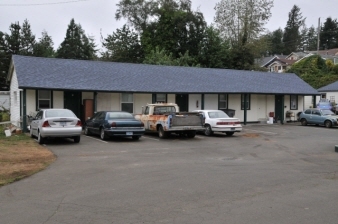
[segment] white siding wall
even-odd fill
[[[152,103],[152,94],[134,94],[134,114],[141,114],[142,112],[142,107],[149,103]]]
[[[12,121],[13,125],[15,125],[19,126],[20,124],[20,91],[18,87],[18,82],[16,72],[14,68],[10,84],[10,120]]]
[[[62,91],[53,91],[53,108],[64,108],[64,92]]]
[[[275,111],[275,95],[256,95],[252,94],[250,98],[251,102],[250,108],[247,112],[247,122],[255,122],[268,119],[269,113]],[[97,110],[121,110],[121,93],[100,93],[97,94]],[[228,108],[235,110],[235,116],[243,121],[244,119],[244,110],[241,110],[241,94],[228,94]],[[152,103],[152,94],[134,94],[134,114],[138,114],[142,112],[142,106],[144,106],[148,103]],[[218,109],[218,94],[204,94],[204,109]],[[26,90],[27,98],[27,114],[32,115],[35,111],[36,106],[35,103],[35,90]],[[202,94],[189,94],[189,106],[188,110],[191,111],[198,109],[201,109],[201,104]],[[63,91],[54,91],[53,96],[53,103],[55,108],[63,108]],[[11,111],[15,112],[11,114],[11,121],[13,119],[17,121],[20,119],[19,102],[14,103],[14,97],[11,97]],[[304,110],[303,106],[305,103],[306,97],[300,96],[298,98],[298,110],[292,111],[296,114],[300,111]],[[290,96],[286,94],[284,104],[285,105],[284,112],[284,116],[289,109],[290,111]],[[86,92],[82,94],[83,99],[93,99],[93,92]],[[175,103],[175,94],[167,94],[168,103]],[[14,93],[16,81],[14,73],[14,78],[11,84],[11,93],[13,96]],[[196,106],[196,101],[198,101],[198,108]]]

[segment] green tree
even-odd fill
[[[217,27],[220,31],[223,37],[229,40],[233,46],[244,45],[248,42],[250,42],[255,39],[265,30],[264,26],[267,22],[271,16],[271,11],[270,11],[273,6],[273,0],[222,0],[216,4],[215,8],[216,12],[215,17],[215,23]]]
[[[8,70],[8,67],[10,59],[8,52],[7,46],[5,38],[5,33],[4,33],[0,31],[0,91],[7,91],[9,87],[7,81],[6,83],[6,78]]]
[[[189,56],[189,51],[184,54],[180,54],[178,58],[173,57],[172,54],[160,49],[161,48],[157,47],[148,54],[146,56],[143,62],[145,64],[164,65],[171,66],[175,66],[196,67],[200,67],[199,63],[198,65],[195,59]]]
[[[283,52],[284,47],[283,38],[283,30],[280,28],[272,32],[271,39],[271,49],[270,53],[273,54],[282,54]]]
[[[314,26],[311,26],[308,30],[306,36],[305,44],[306,48],[306,50],[311,51],[317,50],[318,34],[318,33]]]
[[[148,25],[151,20],[154,19],[155,14],[157,13],[157,9],[159,8],[160,1],[146,0],[120,0],[120,1],[117,5],[118,8],[115,14],[115,16],[116,20],[120,20],[121,18],[125,18],[129,24],[135,28],[135,30],[141,33]]]
[[[25,55],[29,56],[33,55],[33,50],[35,43],[36,45],[35,35],[32,34],[31,28],[29,23],[27,19],[26,19],[22,25],[22,27],[20,31],[20,55]]]
[[[198,50],[198,46],[204,37],[204,31],[207,26],[202,13],[192,11],[190,1],[186,1],[184,5],[182,1],[178,2],[170,0],[164,1],[156,11],[156,14],[158,19],[149,23],[143,31],[141,39],[142,46],[144,47],[146,54],[158,47],[172,53],[173,57],[177,58],[185,54],[188,50],[190,57],[197,57],[199,53]]]
[[[10,61],[13,54],[20,54],[21,38],[20,33],[21,27],[17,21],[16,23],[12,23],[9,28],[10,32],[10,34],[0,32],[0,38],[1,36],[0,43],[0,89],[4,90],[8,90],[9,89],[9,85],[6,81],[7,74],[9,70]]]
[[[300,32],[301,27],[305,24],[305,18],[302,17],[302,13],[300,12],[300,8],[296,5],[295,4],[289,13],[289,18],[287,22],[286,26],[284,30],[283,40],[285,48],[284,49],[284,53],[286,54],[290,54],[291,52],[295,52],[303,48],[301,44],[302,40],[302,38]]]
[[[215,68],[229,68],[231,67],[230,56],[230,48],[229,43],[221,38],[218,30],[211,26],[205,29],[204,36],[199,45],[199,50],[198,60],[197,60],[202,67]]]
[[[54,57],[55,55],[54,47],[53,46],[54,44],[51,36],[49,36],[47,32],[44,30],[42,33],[41,39],[40,37],[39,40],[34,46],[33,53],[34,51],[33,55],[39,57]]]
[[[330,49],[338,47],[338,41],[337,43],[338,37],[338,23],[336,19],[334,20],[330,17],[328,17],[321,28],[320,37],[320,48],[323,49]]]
[[[125,25],[121,29],[117,29],[112,35],[108,35],[103,41],[103,46],[106,50],[101,53],[102,59],[110,61],[121,62],[141,63],[144,59],[143,50],[140,43],[138,34],[132,30],[130,30],[129,26]]]
[[[85,34],[80,24],[76,24],[74,19],[71,19],[70,23],[66,32],[66,37],[57,50],[56,55],[57,58],[76,59],[80,59],[91,60],[95,58],[96,58],[95,52],[98,51],[94,48],[96,47],[92,38],[88,38]]]

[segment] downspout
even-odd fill
[[[22,118],[23,130],[22,128],[23,133],[28,132],[27,125],[27,118],[26,103],[26,89],[23,89],[23,92],[22,107],[23,114]]]
[[[205,96],[203,93],[201,96],[201,110],[204,110],[204,104]]]
[[[97,92],[94,92],[94,106],[93,111],[94,109],[93,114],[95,114],[97,110]]]
[[[244,94],[244,125],[248,124],[247,123],[247,94]]]

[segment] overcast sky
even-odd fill
[[[76,23],[81,25],[87,35],[94,36],[96,44],[101,49],[100,32],[104,38],[111,34],[118,28],[122,27],[125,21],[116,21],[114,16],[117,8],[116,5],[120,0],[0,0],[0,31],[9,33],[9,27],[11,23],[19,22],[21,26],[25,19],[29,21],[33,33],[37,39],[41,37],[41,33],[44,29],[51,36],[54,42],[54,48],[57,48],[64,39],[68,25],[73,17]],[[268,30],[273,31],[279,28],[284,28],[288,19],[288,14],[294,5],[300,7],[302,15],[306,18],[306,23],[307,27],[313,26],[318,27],[318,19],[321,18],[321,22],[325,22],[327,17],[334,19],[338,19],[338,0],[274,0],[274,6],[272,9],[272,16],[269,22],[265,26]],[[204,15],[206,22],[209,24],[213,22],[215,12],[214,7],[219,0],[192,0],[192,8],[195,12],[198,8]]]

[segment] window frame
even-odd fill
[[[121,93],[120,97],[121,101],[120,107],[121,105],[121,111],[125,111],[130,113],[133,114],[134,108],[134,97],[133,93]],[[131,99],[132,97],[131,101],[126,101],[122,100],[125,98],[123,97],[124,95],[125,94],[131,95]],[[127,110],[125,110],[123,109],[123,105],[126,105],[129,104],[131,105],[131,111]]]
[[[228,109],[228,98],[229,100],[228,94],[222,93],[220,94],[218,94],[218,109],[221,110]],[[225,102],[225,104],[226,108],[221,107],[220,104],[221,102]],[[221,101],[221,95],[224,95],[226,99]]]
[[[251,108],[251,94],[247,94],[247,109],[245,110],[250,110]],[[244,110],[244,94],[241,94],[241,110]]]
[[[36,93],[36,110],[44,109],[48,109],[53,108],[53,91],[49,90],[45,90],[41,89],[42,90],[37,90]],[[45,98],[40,98],[40,91],[45,91],[49,92],[49,99]],[[41,107],[40,105],[40,101],[43,100],[48,100],[49,102],[49,107]]]
[[[298,110],[298,95],[290,95],[290,110]],[[295,106],[293,106],[293,102],[295,99]]]

